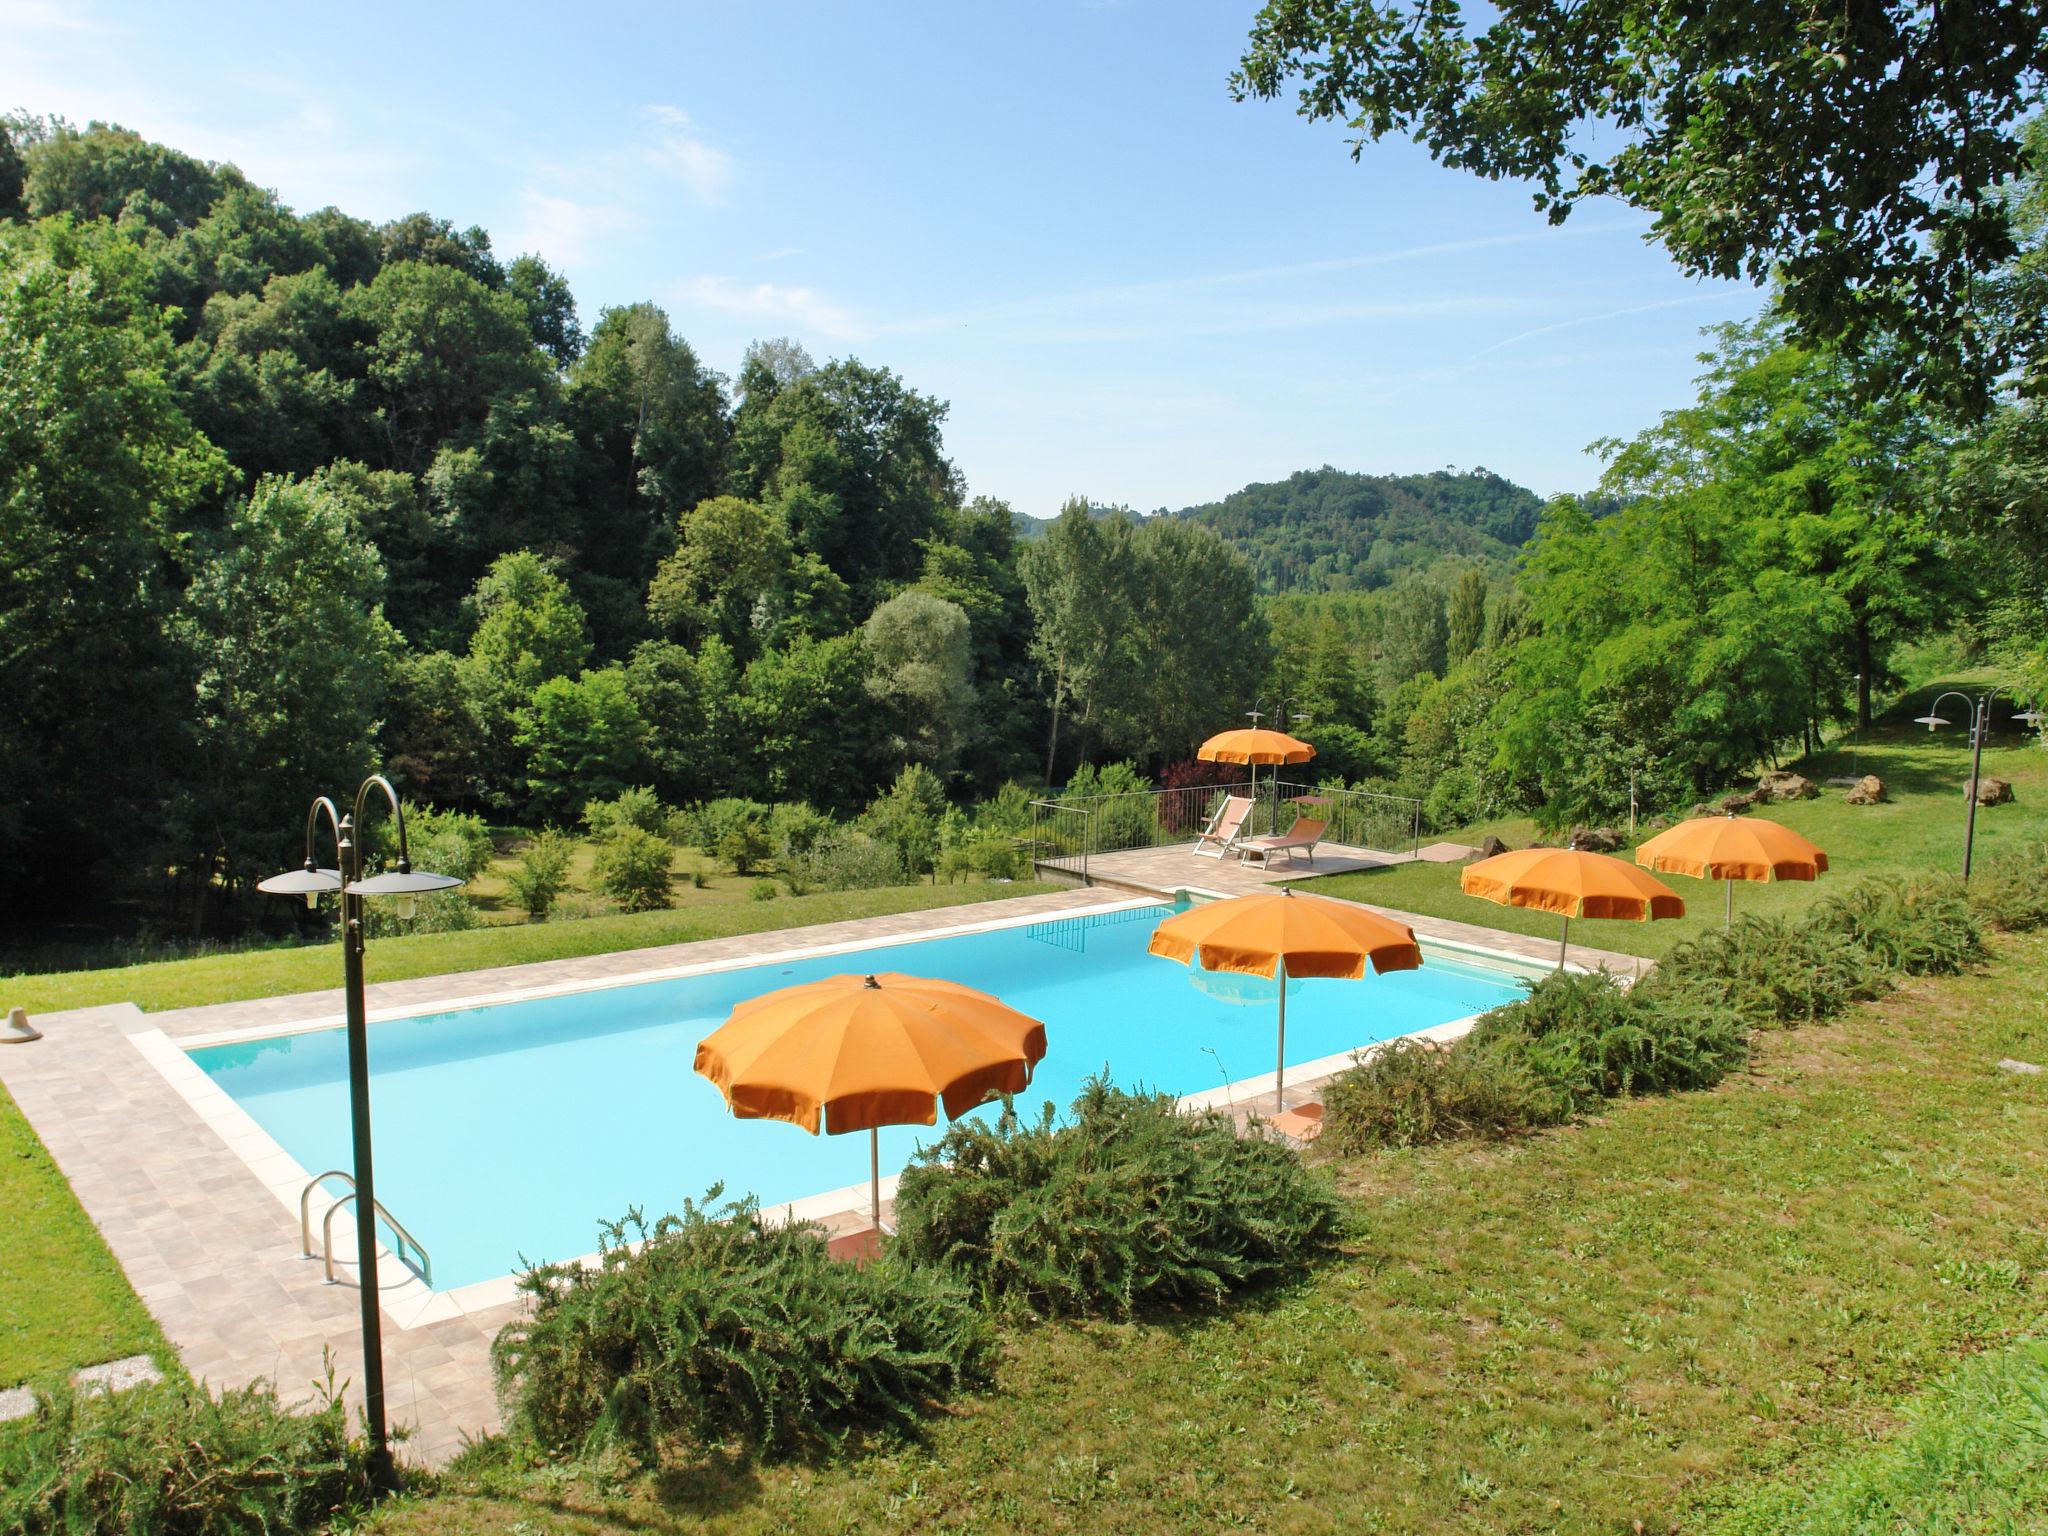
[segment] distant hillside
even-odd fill
[[[1450,555],[1504,568],[1534,531],[1542,501],[1536,494],[1484,469],[1398,476],[1354,473],[1327,467],[1297,472],[1282,482],[1252,484],[1215,503],[1152,514],[1198,520],[1243,550],[1254,563],[1261,589],[1269,592],[1366,590],[1388,584],[1404,571],[1423,569]],[[1021,537],[1040,537],[1051,520],[1015,514]],[[1125,509],[1094,504],[1090,510],[1100,518]]]
[[[1263,591],[1325,591],[1367,589],[1386,585],[1405,570],[1425,568],[1448,555],[1504,566],[1534,532],[1542,500],[1533,492],[1484,469],[1397,476],[1351,473],[1327,467],[1297,472],[1282,482],[1253,484],[1217,502],[1169,514],[1202,522],[1244,550],[1254,563]]]

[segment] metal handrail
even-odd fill
[[[336,1213],[357,1198],[354,1178],[347,1170],[330,1169],[313,1177],[301,1192],[302,1257],[312,1257],[310,1225],[310,1197],[328,1178],[340,1178],[349,1185],[349,1191],[335,1200],[325,1213],[322,1226],[322,1255],[326,1279],[330,1284],[335,1281],[332,1245],[332,1222]],[[428,1251],[392,1214],[381,1200],[374,1200],[374,1213],[382,1219],[396,1237],[396,1256],[417,1274],[423,1283],[431,1287],[431,1257]],[[419,1259],[415,1265],[408,1250]]]

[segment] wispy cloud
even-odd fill
[[[52,0],[0,0],[0,32],[39,32],[105,33],[114,30],[109,24],[83,13],[83,7],[76,3],[59,4]]]
[[[673,290],[680,301],[705,309],[744,318],[768,320],[791,327],[798,332],[843,341],[863,340],[873,333],[847,310],[810,288],[764,283],[746,284],[715,275],[703,275],[684,280]]]
[[[1524,341],[1563,330],[1606,322],[1639,314],[1709,303],[1726,304],[1727,294],[1720,292],[1708,292],[1676,298],[1633,305],[1570,318],[1524,330],[1494,343],[1474,353],[1468,361],[1477,361]]]
[[[588,203],[549,194],[529,186],[519,192],[520,221],[499,244],[508,253],[537,252],[558,266],[577,266],[590,259],[595,240],[633,228],[641,221],[630,210],[608,203]]]
[[[676,177],[703,202],[720,202],[733,177],[733,158],[702,135],[686,111],[670,104],[654,104],[645,109],[646,116],[655,126],[655,136],[646,151],[647,164]]]

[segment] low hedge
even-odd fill
[[[510,1432],[551,1451],[620,1449],[650,1464],[709,1446],[729,1446],[763,1458],[837,1450],[856,1434],[906,1430],[939,1399],[990,1379],[993,1339],[964,1288],[942,1275],[912,1271],[891,1257],[864,1267],[831,1260],[823,1232],[809,1225],[767,1225],[751,1198],[709,1210],[722,1191],[713,1189],[705,1203],[647,1224],[637,1210],[603,1228],[598,1266],[536,1266],[520,1282],[535,1301],[532,1315],[503,1329],[492,1346],[500,1402]]]
[[[325,1404],[306,1413],[288,1411],[264,1382],[211,1397],[204,1386],[177,1378],[113,1393],[61,1383],[38,1390],[30,1417],[0,1427],[0,1531],[27,1536],[82,1532],[132,1533],[136,1536],[210,1536],[233,1532],[295,1533],[319,1530],[369,1503],[367,1448],[348,1434],[344,1408],[331,1380]]]
[[[899,1229],[893,1248],[910,1262],[965,1279],[993,1305],[1032,1315],[1129,1315],[1162,1308],[1217,1303],[1236,1290],[1297,1271],[1336,1235],[1340,1209],[1330,1185],[1279,1142],[1240,1135],[1226,1113],[1181,1111],[1167,1095],[1125,1092],[1095,1078],[1074,1102],[1070,1122],[1056,1125],[1050,1104],[1036,1123],[1024,1124],[1008,1104],[993,1126],[976,1119],[959,1120],[902,1175],[897,1198]]]
[[[1557,1123],[1612,1097],[1710,1087],[1743,1062],[1753,1031],[1824,1020],[1891,989],[1902,975],[1954,974],[1984,953],[1979,913],[1989,908],[2024,924],[2041,905],[2023,872],[2001,870],[1989,894],[1975,899],[1957,880],[1865,881],[1820,904],[1796,923],[1751,917],[1678,946],[1648,977],[1630,988],[1605,974],[1557,973],[1533,983],[1527,996],[1483,1014],[1469,1035],[1447,1050],[1402,1046],[1381,1050],[1338,1077],[1326,1095],[1324,1144],[1341,1153],[1469,1136],[1497,1136]],[[2027,865],[2037,883],[2045,871],[2033,861]]]

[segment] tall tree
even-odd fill
[[[0,906],[41,907],[92,877],[104,856],[119,848],[133,859],[148,852],[133,830],[154,826],[162,788],[176,778],[188,672],[165,627],[176,593],[174,561],[187,515],[230,482],[230,466],[178,408],[165,377],[171,349],[163,315],[145,296],[146,272],[136,246],[105,228],[80,228],[62,216],[33,226],[0,226],[0,741],[0,868]]]
[[[1468,568],[1460,572],[1449,596],[1447,619],[1447,660],[1453,666],[1477,650],[1485,636],[1488,586],[1484,575],[1475,569]]]
[[[1391,134],[1410,135],[1442,163],[1492,178],[1533,180],[1537,209],[1559,223],[1583,201],[1614,197],[1654,215],[1654,234],[1690,274],[1778,282],[1800,337],[1856,349],[1883,337],[1907,343],[1885,352],[1886,372],[1967,406],[1982,407],[2018,350],[2039,343],[2037,326],[2015,335],[1994,323],[1984,279],[2015,253],[2003,186],[2021,170],[2021,127],[2048,85],[2048,34],[2037,6],[1906,0],[1822,7],[1795,0],[1593,0],[1541,0],[1468,13],[1461,0],[1267,0],[1231,86],[1237,96],[1277,97],[1298,76],[1300,112],[1313,121],[1340,120],[1357,134],[1352,152]]]
[[[210,544],[179,604],[171,630],[193,659],[196,675],[189,700],[191,776],[168,817],[183,865],[197,877],[194,931],[205,924],[207,894],[218,880],[230,893],[289,861],[300,848],[307,787],[353,783],[367,770],[395,655],[396,637],[382,616],[382,563],[340,504],[318,488],[282,479],[263,481]]]
[[[1071,714],[1084,728],[1093,725],[1109,688],[1117,680],[1119,652],[1126,646],[1131,617],[1126,603],[1132,588],[1131,524],[1124,518],[1096,520],[1085,498],[1070,498],[1043,538],[1026,547],[1020,568],[1035,626],[1031,651],[1044,676],[1051,703],[1045,778],[1053,784],[1062,722]]]
[[[943,776],[953,768],[974,705],[969,619],[960,606],[912,588],[876,608],[862,627],[872,669],[868,686],[890,720],[892,747],[905,765],[919,764]]]

